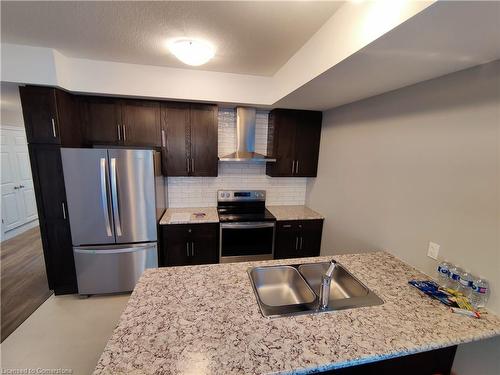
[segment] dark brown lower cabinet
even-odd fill
[[[45,232],[46,237],[44,243],[44,255],[50,269],[50,276],[48,275],[52,285],[50,288],[54,290],[55,294],[69,294],[78,292],[77,282],[72,247],[72,242],[69,223],[67,220],[46,220],[41,228],[41,233]]]
[[[77,293],[76,275],[73,255],[71,234],[68,217],[60,148],[58,145],[46,145],[30,144],[29,149],[31,165],[40,226],[47,276],[49,287],[57,294]]]
[[[162,226],[162,239],[160,257],[160,266],[177,266],[218,263],[218,241],[219,223],[208,223],[206,224],[174,224]]]
[[[277,224],[275,242],[275,259],[319,256],[320,252],[323,221],[321,218],[320,220],[302,220],[278,221]]]
[[[340,375],[403,375],[447,375],[451,374],[452,367],[457,346],[453,346],[445,348],[409,355],[356,366],[323,372],[319,374]]]

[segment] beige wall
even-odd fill
[[[489,279],[492,291],[489,307],[500,314],[500,155],[500,60],[337,108],[324,113],[318,176],[308,182],[307,204],[326,216],[321,254],[331,254],[386,249],[424,272],[433,275],[437,262],[426,256],[429,240],[441,245],[440,256]],[[490,369],[499,367],[498,356],[494,355],[500,344],[498,337],[479,346],[487,357],[480,360]],[[464,358],[477,350],[478,346],[473,344],[461,348],[456,361],[457,373],[470,374]]]

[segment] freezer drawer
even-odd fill
[[[79,294],[99,294],[132,291],[143,272],[147,268],[153,268],[158,267],[157,242],[152,242],[143,244],[75,247],[73,248]]]

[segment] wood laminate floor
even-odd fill
[[[46,300],[52,293],[48,288],[39,227],[35,227],[17,236],[5,241],[0,244],[1,271],[1,338],[2,342]]]

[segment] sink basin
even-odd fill
[[[271,307],[292,305],[312,303],[316,297],[314,292],[301,275],[296,268],[289,266],[272,266],[270,267],[259,267],[252,269],[250,274],[254,284],[256,293],[263,304]]]
[[[252,286],[254,290],[259,307],[264,317],[272,318],[302,314],[317,313],[383,304],[382,300],[361,282],[338,263],[332,276],[329,303],[327,309],[319,309],[319,292],[322,276],[328,268],[329,262],[292,265],[264,266],[249,268],[248,272]]]
[[[369,289],[348,272],[341,265],[337,265],[332,275],[330,290],[330,300],[342,299],[365,296],[369,294]],[[304,264],[299,266],[298,269],[303,276],[314,291],[319,295],[322,275],[328,270],[329,263],[324,263]]]

